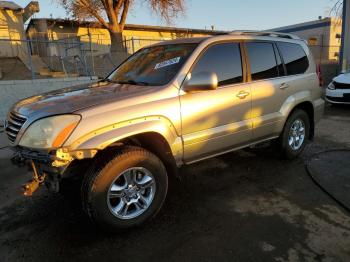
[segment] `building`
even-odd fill
[[[275,31],[285,33],[289,33],[297,35],[301,38],[307,41],[314,56],[317,62],[321,64],[338,63],[339,59],[341,42],[341,38],[342,26],[341,19],[339,18],[328,17],[326,18],[308,22],[282,27],[271,29],[271,31]]]
[[[13,68],[22,68],[21,72],[24,77],[30,67],[30,62],[29,60],[27,43],[25,41],[26,37],[24,27],[24,22],[28,20],[32,14],[39,11],[39,7],[38,2],[32,1],[24,8],[10,1],[0,1],[0,60],[1,58],[0,67],[0,80],[5,77],[13,77],[9,75],[17,74]]]
[[[101,77],[105,76],[128,56],[143,47],[161,41],[184,37],[192,37],[207,36],[222,33],[222,31],[182,28],[156,26],[136,25],[129,24],[125,25],[123,33],[123,43],[124,49],[111,57],[110,50],[111,41],[109,31],[98,24],[94,22],[81,22],[72,20],[62,19],[35,18],[30,21],[26,30],[27,39],[31,40],[31,55],[39,57],[47,65],[50,71],[63,72],[73,72],[80,75],[97,75]]]
[[[350,1],[348,0],[344,0],[343,3],[343,18],[342,18],[344,22],[342,28],[343,32],[342,37],[342,45],[340,57],[340,64],[342,71],[350,70]]]
[[[12,57],[16,55],[12,47],[11,41],[13,42],[20,41],[25,39],[24,22],[35,12],[39,12],[39,7],[37,2],[30,2],[27,7],[23,8],[16,4],[10,1],[0,1],[0,39],[3,41],[0,41],[0,57]]]
[[[72,45],[82,43],[84,50],[90,50],[95,56],[107,53],[109,52],[111,42],[108,30],[93,22],[81,22],[63,19],[54,19],[43,18],[39,19],[32,19],[28,25],[26,32],[28,39],[36,40],[65,41]],[[206,36],[220,33],[220,31],[171,27],[151,26],[126,24],[124,30],[123,35],[125,51],[130,54],[147,45],[163,40],[168,40],[181,37],[187,37]],[[60,55],[58,54],[66,51],[62,50],[58,50],[57,46],[54,48],[43,50],[43,48],[36,48],[41,52],[40,56],[53,55]],[[71,52],[74,48],[70,48]],[[47,54],[42,53],[47,51]]]

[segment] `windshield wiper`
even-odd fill
[[[129,79],[131,80],[119,81],[115,81],[116,83],[123,84],[139,85],[146,86],[150,85],[149,83],[141,81],[137,81],[133,80]]]

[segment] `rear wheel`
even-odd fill
[[[308,114],[304,110],[296,109],[289,117],[285,125],[282,133],[279,139],[279,146],[282,153],[285,158],[290,159],[296,158],[303,150],[305,148],[306,142],[309,137],[310,131],[310,122]]]
[[[108,231],[128,228],[139,225],[151,218],[159,211],[166,197],[168,185],[168,180],[165,168],[163,164],[155,155],[144,149],[136,147],[126,147],[108,160],[101,162],[97,160],[96,166],[92,172],[86,175],[82,188],[83,207],[92,221],[103,227]]]

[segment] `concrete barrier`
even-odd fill
[[[47,79],[25,80],[20,80],[0,81],[0,125],[6,119],[7,113],[11,106],[18,101],[24,98],[28,97],[42,93],[51,91],[71,86],[97,81],[97,77],[75,77],[71,78],[59,78]]]

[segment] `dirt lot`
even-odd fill
[[[9,151],[0,150],[0,247],[1,261],[96,261],[100,260],[119,261],[251,261],[296,261],[301,260],[350,261],[350,214],[339,206],[319,189],[310,179],[304,169],[304,161],[314,153],[328,149],[350,147],[350,107],[328,107],[326,117],[318,124],[314,143],[308,145],[301,158],[291,162],[280,160],[272,149],[253,149],[238,151],[181,169],[182,180],[171,192],[161,212],[154,220],[140,228],[115,235],[104,235],[94,228],[81,211],[77,201],[65,200],[62,196],[49,194],[43,187],[33,198],[24,198],[19,193],[19,185],[29,178],[25,169],[15,168],[9,164]]]

